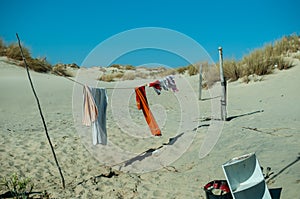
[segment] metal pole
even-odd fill
[[[200,64],[199,69],[199,100],[202,100],[201,96],[202,94],[202,76],[203,78],[202,73],[202,64]]]
[[[226,106],[227,105],[226,98],[226,81],[224,77],[223,68],[223,58],[222,47],[217,48],[219,49],[219,53],[220,69],[220,73],[221,87],[222,91],[221,100],[221,119],[224,121],[226,121],[227,117],[227,113]]]

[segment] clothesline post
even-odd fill
[[[48,132],[47,126],[44,118],[40,104],[39,99],[36,92],[29,72],[29,68],[26,61],[25,56],[24,56],[21,44],[18,34],[16,32],[16,35],[22,58],[24,62],[25,67],[30,84],[32,90],[35,98],[42,121],[45,131],[46,136],[50,146],[53,156],[55,160],[56,165],[58,169],[59,173],[61,177],[62,183],[63,188],[65,188],[65,181],[59,164],[55,153],[54,148],[49,135]]]
[[[226,121],[227,117],[227,112],[226,107],[227,103],[226,96],[227,98],[226,94],[227,90],[226,89],[227,85],[226,81],[224,77],[223,68],[223,56],[222,47],[219,47],[219,55],[220,69],[220,73],[221,87],[222,91],[221,98],[221,119],[224,121]]]
[[[201,98],[202,92],[202,77],[203,79],[202,74],[202,64],[200,64],[199,67],[199,100],[202,100],[202,96]]]

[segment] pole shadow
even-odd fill
[[[214,97],[206,98],[200,99],[200,101],[204,101],[211,100],[216,98],[220,98],[222,96],[216,96]]]
[[[276,178],[277,177],[287,169],[299,161],[300,161],[300,154],[297,155],[299,156],[295,159],[297,160],[295,160],[286,166],[277,173],[270,178],[268,179],[267,183]]]
[[[153,153],[154,152],[158,150],[159,149],[160,149],[165,145],[172,145],[185,133],[181,133],[176,136],[171,138],[170,137],[168,143],[164,143],[160,146],[156,148],[151,148],[138,155],[137,156],[130,159],[124,162],[124,167],[126,167],[133,164],[133,163],[137,161],[141,161],[148,157],[150,157]]]
[[[260,113],[264,112],[264,110],[259,110],[257,111],[256,111],[248,113],[238,115],[232,116],[226,118],[226,121],[230,121],[234,119],[239,117],[248,116],[253,114]]]

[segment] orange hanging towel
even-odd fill
[[[149,107],[146,96],[145,86],[143,86],[135,88],[136,98],[137,107],[140,111],[142,109],[144,116],[149,127],[151,131],[152,135],[157,136],[161,136],[161,132],[157,123]]]

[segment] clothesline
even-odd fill
[[[82,86],[83,86],[83,119],[82,121],[83,125],[90,126],[92,125],[92,135],[94,145],[99,144],[107,145],[106,119],[106,115],[107,101],[108,99],[106,89],[134,89],[136,96],[136,100],[137,108],[143,112],[146,121],[153,136],[161,136],[161,131],[149,107],[148,102],[146,95],[145,87],[152,87],[157,94],[160,95],[162,89],[167,91],[171,90],[174,92],[178,91],[177,87],[174,80],[174,77],[169,75],[164,78],[159,80],[134,87],[108,87],[104,88],[95,87],[91,87],[81,82],[75,80],[69,77],[61,76],[67,79]],[[62,75],[59,71],[57,74]]]
[[[56,73],[57,73],[63,77],[71,81],[80,85],[84,87],[86,85],[82,83],[66,76],[63,76],[63,74],[57,71]],[[105,89],[135,89],[135,87],[105,87]]]

